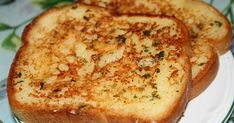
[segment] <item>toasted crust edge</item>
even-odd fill
[[[82,111],[78,116],[71,113],[67,110],[57,111],[59,112],[54,112],[51,110],[45,110],[34,107],[34,108],[23,105],[18,102],[14,97],[15,90],[14,89],[13,81],[13,77],[15,70],[16,63],[17,59],[19,59],[21,53],[27,48],[29,41],[28,43],[28,38],[29,32],[32,28],[38,21],[41,18],[49,13],[57,10],[59,8],[53,8],[49,10],[48,11],[41,14],[37,17],[25,28],[22,36],[23,44],[19,50],[16,54],[16,55],[10,69],[7,87],[8,95],[8,99],[11,106],[11,108],[14,114],[20,119],[25,122],[36,122],[40,123],[40,122],[45,120],[48,122],[63,122],[61,123],[71,122],[90,123],[94,122],[107,123],[111,122],[112,123],[118,122],[127,123],[131,123],[136,122],[136,118],[132,116],[126,117],[119,116],[115,115],[104,115],[106,114],[96,110],[94,110]],[[183,91],[185,91],[178,99],[178,103],[177,103],[171,107],[173,107],[171,111],[166,113],[168,115],[161,119],[159,119],[159,122],[176,122],[181,117],[183,112],[184,112],[186,105],[188,101],[188,95],[190,95],[191,85],[191,66],[189,60],[188,55],[192,53],[191,52],[190,48],[186,48],[190,47],[189,38],[189,34],[185,26],[181,23],[178,20],[174,19],[178,23],[184,28],[185,28],[186,34],[188,38],[188,42],[185,42],[186,47],[185,51],[186,57],[187,57],[186,62],[186,69],[187,78],[186,79],[187,84],[184,87]],[[146,122],[150,122],[154,120],[151,120],[151,121],[144,119],[139,119],[139,121],[143,123]],[[178,110],[181,109],[183,110]],[[54,120],[49,120],[52,119]]]
[[[198,96],[204,91],[205,91],[207,87],[208,89],[208,86],[212,83],[216,76],[219,68],[219,57],[216,50],[214,49],[212,49],[212,56],[211,58],[206,65],[204,69],[204,70],[201,71],[198,76],[195,77],[192,82],[192,89],[190,97],[190,101],[191,100]]]

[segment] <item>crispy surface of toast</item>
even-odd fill
[[[157,0],[125,0],[127,1],[119,0],[81,0],[82,3],[90,4],[107,8],[117,14],[128,14],[159,15],[174,16],[186,24],[186,27],[189,29],[192,41],[192,56],[191,60],[192,66],[192,84],[193,86],[190,99],[194,98],[204,91],[214,79],[217,73],[219,65],[218,55],[216,49],[216,48],[222,53],[226,52],[229,49],[231,40],[231,28],[230,24],[225,17],[216,10],[216,9],[209,5],[200,1],[194,0],[163,0],[165,1]]]
[[[32,23],[28,25],[23,34],[23,45],[18,52],[10,70],[8,85],[8,97],[13,113],[23,121],[28,122],[67,122],[92,123],[92,122],[109,123],[152,122],[176,122],[181,116],[188,101],[188,97],[190,88],[191,72],[191,68],[189,59],[190,49],[189,33],[181,22],[173,18],[165,17],[125,16],[113,16],[107,11],[101,8],[79,4],[75,4],[63,7],[51,9],[34,19]]]

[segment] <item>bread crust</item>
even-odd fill
[[[20,104],[15,98],[14,96],[16,92],[14,89],[14,85],[13,80],[15,73],[15,69],[17,61],[20,57],[25,49],[29,46],[28,36],[30,35],[30,31],[37,23],[40,19],[48,14],[57,10],[57,8],[53,8],[43,13],[33,20],[25,29],[22,36],[23,44],[17,53],[13,62],[11,66],[7,87],[9,103],[10,103],[13,113],[21,120],[27,123],[40,123],[43,121],[54,123],[60,122],[63,123],[70,123],[74,122],[85,123],[130,123],[140,122],[143,123],[154,122],[156,119],[139,119],[135,116],[119,116],[110,112],[106,111],[102,109],[95,109],[89,108],[82,110],[77,110],[78,113],[73,113],[69,108],[67,109],[57,111],[50,109],[41,109],[40,107]],[[191,54],[189,33],[184,24],[179,21],[174,19],[183,29],[184,33],[187,38],[183,45],[185,46],[184,52],[185,62],[184,68],[186,72],[183,79],[188,83],[183,86],[183,90],[179,93],[182,93],[175,104],[171,106],[171,110],[165,113],[165,114],[161,119],[157,119],[157,122],[160,123],[160,122],[167,123],[177,122],[182,115],[184,111],[190,94],[191,86],[191,66],[188,55]]]
[[[217,74],[219,67],[219,57],[216,52],[217,52],[216,49],[212,49],[211,55],[212,53],[211,57],[204,68],[205,69],[199,72],[201,73],[197,73],[199,74],[194,78],[193,77],[192,85],[192,89],[190,97],[190,101],[191,100],[198,96],[199,95],[204,91],[205,91],[215,78]]]

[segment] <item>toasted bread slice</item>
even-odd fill
[[[13,113],[20,119],[25,122],[29,122],[40,123],[44,121],[52,123],[62,122],[65,123],[71,122],[88,123],[96,122],[101,123],[115,123],[119,122],[123,123],[138,122],[176,122],[181,116],[188,101],[189,93],[191,85],[191,68],[189,59],[190,49],[190,40],[188,31],[182,23],[174,18],[164,17],[124,16],[113,16],[107,11],[101,8],[77,4],[51,9],[36,18],[32,23],[28,25],[23,34],[23,39],[24,43],[18,52],[11,67],[8,83],[8,97]]]
[[[170,16],[174,16],[179,19],[183,21],[189,28],[192,33],[193,37],[198,37],[207,41],[213,46],[217,49],[220,54],[224,54],[230,49],[232,36],[232,32],[231,25],[227,18],[215,8],[209,4],[199,0],[146,0],[78,0],[83,3],[95,5],[107,8],[113,10],[118,13],[133,14],[159,15],[160,14]]]
[[[83,0],[79,1],[86,4],[90,4],[107,8],[117,14],[128,14],[159,15],[174,16],[184,22],[189,30],[191,35],[192,43],[193,54],[191,59],[192,65],[192,84],[193,86],[190,99],[194,98],[204,91],[214,79],[217,73],[219,65],[218,55],[214,47],[211,46],[210,43],[216,47],[219,51],[223,53],[227,51],[230,46],[230,39],[231,35],[230,26],[229,22],[215,9],[207,4],[200,1],[182,0],[125,0],[127,1],[119,0]],[[217,24],[220,22],[222,24]]]

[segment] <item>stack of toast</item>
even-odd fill
[[[153,122],[162,123],[166,122],[171,123],[178,122],[186,108],[187,103],[205,90],[213,80],[217,73],[219,65],[219,55],[223,54],[228,51],[231,43],[231,26],[227,19],[218,11],[211,6],[201,1],[195,0],[118,0],[81,0],[76,3],[57,8],[53,8],[43,13],[33,20],[25,29],[23,35],[23,45],[17,53],[9,74],[8,85],[8,98],[14,115],[22,121],[28,123],[38,123],[45,122],[56,123],[60,122],[65,123],[138,123]]]

